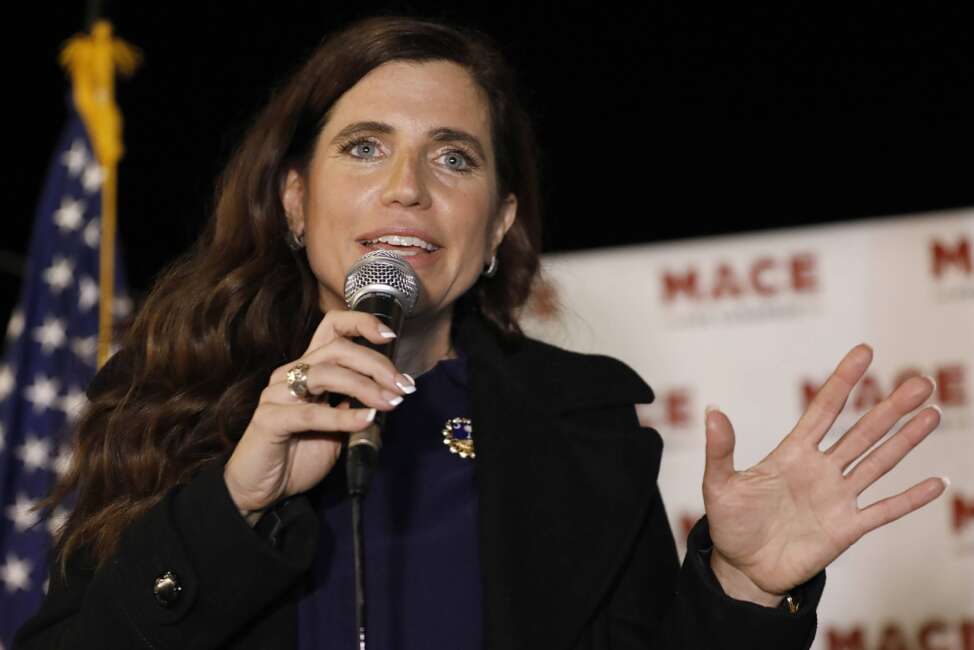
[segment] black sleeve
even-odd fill
[[[295,497],[273,512],[270,524],[263,520],[252,530],[239,514],[224,484],[222,462],[213,462],[186,485],[171,492],[124,533],[117,553],[97,569],[85,552],[72,557],[66,579],[54,578],[40,611],[20,630],[14,642],[14,650],[69,648],[127,649],[141,647],[163,649],[216,648],[291,589],[311,565],[317,545],[318,521],[306,497]],[[159,602],[154,592],[157,578],[169,572],[180,588],[175,599],[167,606]]]
[[[615,590],[609,610],[613,649],[642,650],[808,650],[816,633],[816,609],[826,581],[824,571],[791,592],[800,605],[798,614],[733,599],[725,594],[710,568],[709,553],[712,548],[706,516],[696,524],[689,535],[687,554],[681,568],[661,497],[657,489],[651,511],[628,566]]]

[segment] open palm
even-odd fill
[[[900,461],[941,422],[938,407],[925,408],[911,418],[895,435],[869,451],[900,419],[928,399],[935,388],[930,379],[915,376],[901,384],[890,396],[875,406],[825,452],[818,448],[845,404],[851,390],[861,378],[872,360],[871,348],[860,344],[846,355],[804,413],[795,427],[769,455],[749,470],[737,472],[733,468],[734,432],[728,417],[716,409],[708,413],[706,464],[703,488],[705,506],[716,553],[767,593],[782,594],[814,576],[865,534],[929,503],[944,491],[944,483],[938,478],[927,479],[902,492],[861,509],[856,501],[859,495]]]

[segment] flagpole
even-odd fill
[[[90,31],[94,24],[103,17],[104,7],[104,0],[87,0],[86,7],[86,12],[85,29]]]
[[[113,330],[113,318],[117,192],[117,165],[124,151],[122,141],[122,118],[114,98],[114,82],[116,72],[128,75],[135,71],[141,57],[138,49],[113,36],[111,23],[100,16],[103,5],[102,0],[89,0],[87,10],[90,25],[88,34],[79,34],[68,40],[61,53],[61,62],[71,75],[73,100],[91,138],[93,150],[101,171],[100,277],[99,322],[97,353],[97,366],[103,365],[110,353]]]
[[[117,164],[104,166],[104,178],[102,192],[102,211],[101,220],[102,232],[100,248],[100,288],[98,350],[97,364],[99,368],[106,362],[110,352],[113,330],[114,279],[115,273],[116,206],[116,176]]]
[[[116,222],[116,193],[117,189],[116,174],[117,165],[112,160],[104,160],[99,155],[99,161],[104,171],[104,176],[101,195],[102,206],[99,257],[99,321],[97,356],[97,364],[99,368],[106,362],[110,350],[112,334],[112,306],[114,302],[114,293]],[[93,37],[96,24],[103,18],[103,0],[88,0],[87,5],[85,27]],[[89,123],[89,133],[93,133]]]

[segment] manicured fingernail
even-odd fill
[[[415,386],[416,383],[413,377],[407,373],[401,373],[403,378],[411,385]]]
[[[371,408],[367,410],[360,411],[360,416],[364,421],[369,423],[373,421],[376,415],[377,411],[375,408]]]
[[[378,325],[378,330],[381,336],[385,338],[394,338],[398,335],[390,328],[383,324]]]
[[[720,409],[717,405],[711,404],[706,406],[705,411],[705,415],[709,415],[712,411],[719,411]]]
[[[939,414],[942,420],[943,416],[943,410],[939,405],[935,404],[931,404],[930,406],[936,410]]]
[[[403,392],[407,394],[413,394],[416,390],[416,386],[412,385],[405,382],[395,381],[397,387]]]
[[[396,406],[403,402],[403,398],[404,399],[401,395],[387,401],[393,406]]]
[[[940,479],[944,484],[945,489],[951,486],[951,481],[949,477],[947,476],[941,476]]]
[[[936,393],[937,387],[937,383],[933,377],[929,375],[923,375],[923,377],[929,381],[932,384],[934,393]]]

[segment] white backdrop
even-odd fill
[[[544,276],[523,322],[528,333],[567,348],[616,356],[631,365],[655,389],[656,402],[640,409],[641,419],[661,432],[665,442],[660,484],[674,531],[682,545],[688,528],[704,512],[700,491],[704,454],[703,412],[707,404],[717,404],[730,416],[737,433],[736,465],[739,470],[758,461],[793,427],[811,396],[847,350],[862,341],[874,347],[874,362],[823,445],[823,449],[909,374],[933,375],[939,386],[931,402],[941,404],[945,416],[939,428],[905,460],[860,497],[862,507],[928,477],[948,475],[953,483],[945,495],[920,511],[867,536],[827,569],[827,589],[820,606],[816,650],[974,650],[974,334],[974,209],[843,224],[545,256]]]

